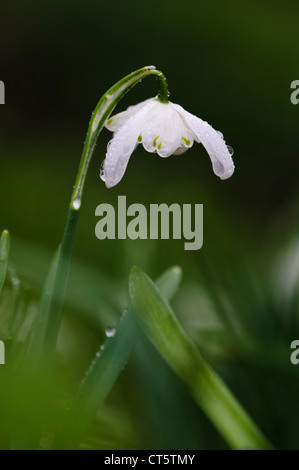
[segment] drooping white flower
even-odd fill
[[[231,155],[233,150],[226,145],[222,134],[214,129],[206,122],[184,110],[181,106],[170,102],[162,103],[156,98],[151,98],[139,104],[129,107],[126,111],[119,113],[107,120],[105,126],[114,133],[112,140],[108,144],[107,153],[101,173],[101,177],[105,182],[108,188],[115,186],[123,178],[129,159],[137,144],[141,143],[148,152],[156,153],[162,157],[168,157],[173,154],[181,154],[192,147],[194,141],[203,144],[211,159],[214,173],[222,179],[228,179],[234,172],[234,165]]]

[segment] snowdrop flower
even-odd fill
[[[214,129],[206,122],[184,110],[181,106],[170,102],[164,103],[157,98],[151,98],[124,111],[108,119],[105,126],[114,133],[112,140],[108,144],[107,153],[101,173],[101,177],[105,182],[108,188],[115,186],[123,178],[129,159],[137,144],[141,143],[148,152],[156,153],[162,157],[168,157],[173,154],[181,154],[191,148],[194,142],[202,143],[211,158],[214,173],[222,179],[228,179],[234,172],[234,165],[231,157],[232,149],[226,145],[222,134]]]

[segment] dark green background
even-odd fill
[[[154,277],[171,264],[181,264],[185,274],[185,287],[178,305],[182,322],[188,323],[186,318],[200,316],[197,299],[192,304],[188,281],[202,285],[213,294],[218,288],[234,300],[249,337],[257,338],[259,346],[258,360],[247,365],[251,383],[260,383],[250,395],[241,375],[223,361],[226,379],[277,445],[283,447],[296,447],[298,431],[287,432],[287,420],[296,414],[292,393],[298,388],[296,367],[289,363],[289,346],[298,331],[297,319],[285,325],[285,304],[278,304],[272,282],[273,267],[285,248],[297,237],[298,189],[298,127],[299,107],[290,104],[291,82],[299,78],[298,53],[299,4],[295,1],[197,1],[157,0],[149,1],[35,1],[4,3],[1,7],[1,26],[0,39],[1,59],[0,78],[6,85],[6,104],[0,108],[0,228],[9,230],[12,237],[12,256],[27,283],[45,273],[48,260],[61,239],[69,201],[90,115],[101,95],[114,83],[128,73],[145,65],[154,65],[164,72],[168,80],[171,100],[205,120],[223,133],[228,144],[234,148],[235,174],[228,180],[222,181],[213,174],[209,157],[202,146],[196,144],[185,154],[164,159],[145,152],[140,145],[133,155],[124,178],[115,188],[108,190],[98,176],[111,133],[103,130],[89,172],[75,250],[75,257],[119,282],[125,292],[129,269],[136,263]],[[204,203],[204,248],[197,252],[185,252],[182,241],[98,241],[95,236],[95,207],[102,202],[116,203],[118,194],[127,196],[128,203]],[[148,78],[125,97],[118,110],[155,95],[157,88],[154,78]],[[267,352],[277,350],[277,341],[285,352],[270,367],[266,361],[262,374],[255,371]],[[248,282],[248,270],[265,303],[258,307]],[[280,290],[286,289],[290,278],[281,276]],[[38,268],[29,261],[33,251],[39,259]],[[286,268],[293,272],[290,263],[297,264],[292,252]],[[211,440],[202,441],[206,447],[216,445],[212,434]],[[285,388],[284,374],[291,377],[289,386]],[[236,349],[231,355],[238,362],[240,358]],[[278,413],[277,420],[271,420],[273,409]],[[276,372],[278,361],[284,372]],[[187,313],[188,299],[192,313]],[[277,385],[276,374],[283,386]],[[286,412],[284,402],[290,403]]]
[[[277,215],[297,194],[296,160],[298,108],[290,103],[290,82],[297,78],[297,34],[298,6],[296,2],[257,1],[165,2],[68,2],[64,0],[57,2],[15,2],[13,7],[6,4],[1,7],[1,78],[6,84],[6,106],[1,106],[1,198],[5,201],[1,213],[1,225],[9,226],[12,232],[43,238],[48,244],[63,220],[63,208],[75,174],[90,114],[102,93],[122,76],[144,65],[154,64],[164,72],[168,79],[171,99],[222,131],[227,141],[235,150],[236,173],[230,181],[220,182],[212,173],[209,159],[204,150],[197,146],[184,155],[164,160],[141,151],[133,155],[126,178],[109,194],[97,178],[109,136],[108,131],[103,133],[90,173],[87,198],[94,187],[94,200],[86,203],[87,211],[116,194],[131,194],[133,186],[140,184],[143,190],[135,193],[141,202],[144,197],[151,199],[166,187],[171,200],[178,200],[184,195],[183,187],[196,188],[196,200],[207,205],[206,192],[222,212],[237,213],[237,221],[251,225]],[[148,79],[123,100],[122,108],[157,94],[154,79]],[[33,222],[36,215],[39,235]],[[95,240],[92,232],[89,245]]]

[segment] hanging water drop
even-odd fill
[[[231,156],[234,154],[234,150],[231,146],[227,146],[227,149]]]
[[[115,327],[107,327],[105,331],[106,336],[109,338],[114,336],[116,332],[116,331]]]

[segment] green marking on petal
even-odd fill
[[[138,142],[141,143],[142,141],[142,137],[140,134],[138,137]]]
[[[111,125],[114,119],[115,118],[112,118],[108,120],[107,123],[108,126]]]
[[[161,148],[162,144],[161,142],[158,146],[158,150],[162,149]]]
[[[182,139],[185,143],[188,147],[190,144],[190,140],[185,138],[186,137],[182,137]]]
[[[153,147],[156,147],[157,145],[157,141],[159,137],[159,135],[155,137],[157,138],[154,139],[152,146],[153,144]]]

